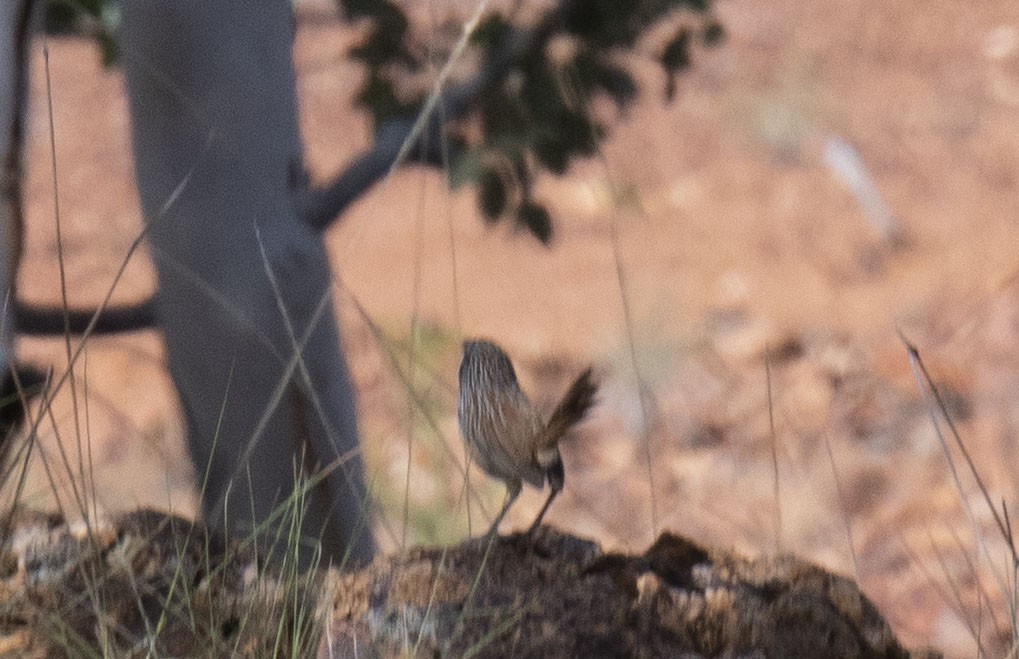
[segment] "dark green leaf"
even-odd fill
[[[357,97],[357,102],[370,112],[377,123],[387,118],[403,115],[407,110],[397,97],[394,89],[389,81],[379,76],[371,76],[363,85]]]
[[[539,140],[533,146],[533,150],[536,157],[541,164],[552,173],[557,175],[561,175],[565,173],[568,167],[569,159],[569,154],[567,150],[561,142],[556,140]]]
[[[389,4],[376,0],[341,0],[341,4],[345,16],[347,20],[356,20],[368,16],[374,16],[380,9],[383,4]]]
[[[43,23],[46,33],[55,35],[62,34],[72,34],[78,29],[78,21],[79,9],[69,3],[52,1],[46,4],[44,15]]]
[[[520,96],[531,116],[533,121],[545,121],[564,110],[565,106],[558,80],[549,68],[547,60],[543,59],[529,67]]]
[[[668,77],[665,89],[666,100],[671,101],[675,95],[676,87],[676,76],[679,71],[686,68],[690,65],[690,56],[689,52],[691,39],[690,29],[683,27],[676,34],[666,45],[660,58],[661,63]]]
[[[712,20],[705,25],[702,35],[703,43],[707,46],[714,46],[719,44],[724,39],[725,35],[723,26],[718,21]]]
[[[504,149],[509,149],[511,144],[516,144],[518,150],[520,144],[526,142],[525,136],[529,131],[529,122],[518,99],[514,99],[500,93],[486,100],[481,111],[482,124],[486,143],[491,144],[500,143]]]
[[[389,62],[398,61],[411,67],[416,63],[405,47],[404,41],[409,25],[408,20],[399,9],[391,6],[374,16],[374,23],[370,33],[362,43],[350,50],[351,57],[364,62],[368,65],[378,67]]]
[[[491,168],[484,168],[479,177],[479,201],[484,218],[490,222],[497,220],[505,210],[507,202],[507,193],[505,183],[497,171]]]
[[[626,107],[638,96],[638,90],[636,84],[629,73],[619,67],[606,66],[602,71],[597,84],[607,93],[619,107]]]
[[[520,205],[517,214],[517,222],[533,234],[540,241],[547,246],[551,242],[553,235],[551,216],[545,207],[533,202],[527,202]]]
[[[592,155],[597,150],[597,140],[600,136],[600,130],[594,126],[587,115],[580,112],[566,112],[559,118],[558,127],[558,136],[562,143],[569,151],[584,155]]]
[[[464,184],[478,179],[481,169],[484,152],[481,148],[474,148],[466,151],[455,160],[450,167],[448,175],[450,188],[454,190],[459,188]]]
[[[577,81],[580,87],[587,92],[602,91],[608,94],[618,106],[624,107],[637,97],[638,90],[636,84],[630,74],[622,68],[611,63],[605,58],[596,56],[591,50],[586,48],[580,50],[573,62],[573,70]]]
[[[590,44],[605,48],[631,45],[636,35],[635,25],[640,3],[615,0],[588,0],[577,5],[568,17],[568,30]]]
[[[482,20],[471,34],[470,39],[472,44],[489,47],[494,46],[502,41],[508,30],[508,26],[503,17],[495,12]]]
[[[667,43],[659,60],[664,68],[670,75],[690,65],[690,56],[689,52],[691,39],[690,30],[685,27],[679,29],[672,39]]]
[[[103,30],[97,37],[100,49],[101,60],[103,67],[112,67],[118,62],[119,56],[119,47],[114,35]]]
[[[611,97],[615,104],[623,108],[631,104],[637,97],[637,86],[632,75],[621,68],[606,67],[599,83],[602,89]]]

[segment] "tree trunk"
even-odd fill
[[[35,3],[30,0],[11,0],[0,3],[0,297],[0,402],[0,455],[4,454],[9,438],[21,421],[24,411],[18,389],[22,384],[16,380],[14,338],[14,308],[18,264],[21,254],[23,235],[23,226],[21,178],[23,165],[24,122],[28,85],[29,42]]]
[[[200,483],[205,475],[203,505],[207,521],[241,534],[278,529],[292,539],[287,518],[262,526],[289,500],[302,481],[326,468],[327,475],[302,498],[302,536],[320,540],[327,560],[361,563],[374,551],[356,427],[354,396],[331,303],[330,270],[321,237],[298,218],[294,202],[303,174],[292,55],[293,18],[288,0],[271,0],[254,4],[224,0],[133,0],[123,3],[121,49],[128,89],[138,185],[159,280],[155,311],[165,335],[171,371],[185,410],[189,445]],[[301,561],[308,565],[313,553],[302,550]],[[278,296],[267,270],[278,281]]]

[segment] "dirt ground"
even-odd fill
[[[1016,435],[1019,419],[1019,5],[1006,0],[966,3],[723,0],[716,6],[728,36],[722,47],[701,55],[670,106],[660,100],[661,78],[640,61],[648,96],[618,122],[601,160],[577,164],[568,177],[540,184],[557,222],[556,246],[548,251],[526,235],[482,225],[470,191],[447,194],[437,173],[415,168],[399,172],[367,195],[326,236],[336,267],[337,301],[359,394],[364,447],[379,506],[378,538],[388,550],[412,543],[448,543],[480,531],[501,500],[502,488],[473,473],[468,516],[454,399],[459,338],[478,334],[498,339],[518,364],[526,389],[548,405],[585,364],[594,363],[605,383],[597,411],[564,453],[568,484],[547,521],[611,547],[642,551],[662,529],[755,553],[782,549],[857,578],[905,643],[938,645],[954,656],[999,655],[1008,647],[1009,563],[995,521],[962,463],[957,487],[898,332],[915,343],[944,395],[993,501],[1016,509]],[[193,482],[160,341],[154,333],[91,339],[85,364],[76,371],[77,416],[69,387],[57,401],[42,450],[56,461],[59,435],[73,469],[79,464],[77,437],[87,437],[98,503],[111,511],[148,504],[193,513]],[[48,43],[67,292],[72,305],[91,306],[101,301],[141,224],[131,170],[128,123],[120,75],[100,68],[94,43],[52,37]],[[305,4],[299,9],[296,60],[310,171],[322,181],[370,144],[369,125],[349,101],[360,75],[343,57],[354,36],[337,24],[327,4]],[[22,299],[53,304],[60,300],[43,45],[35,43],[28,153],[28,243],[19,283]],[[824,158],[833,138],[854,146],[901,229],[902,240],[889,241]],[[143,248],[114,290],[115,302],[150,295],[155,281]],[[387,355],[407,370],[411,334],[417,336],[413,382],[427,392],[428,409],[414,409]],[[31,362],[63,368],[64,341],[24,339],[19,348]],[[35,461],[25,500],[32,505],[54,505],[41,459]],[[527,491],[503,528],[527,525],[543,497]]]

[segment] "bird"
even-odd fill
[[[503,482],[507,489],[506,501],[487,532],[489,537],[494,536],[502,519],[521,492],[523,481],[541,490],[547,481],[552,491],[527,533],[532,534],[539,526],[550,505],[564,487],[565,472],[558,444],[585,416],[594,403],[597,390],[592,368],[588,368],[577,377],[546,422],[520,387],[511,360],[503,349],[488,339],[464,340],[459,375],[458,419],[461,433],[471,459],[489,475]]]

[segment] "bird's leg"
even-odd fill
[[[562,461],[557,457],[547,469],[546,476],[551,488],[551,493],[526,534],[532,535],[540,525],[548,509],[553,501],[563,489],[565,478],[564,467]]]
[[[489,540],[497,535],[499,525],[510,507],[519,495],[522,485],[518,480],[516,483],[507,483],[507,492],[505,502],[501,510],[493,522],[486,536]]]
[[[555,498],[559,494],[560,490],[552,489],[549,496],[526,534],[530,535],[533,534],[540,525],[543,518],[546,512]]]

